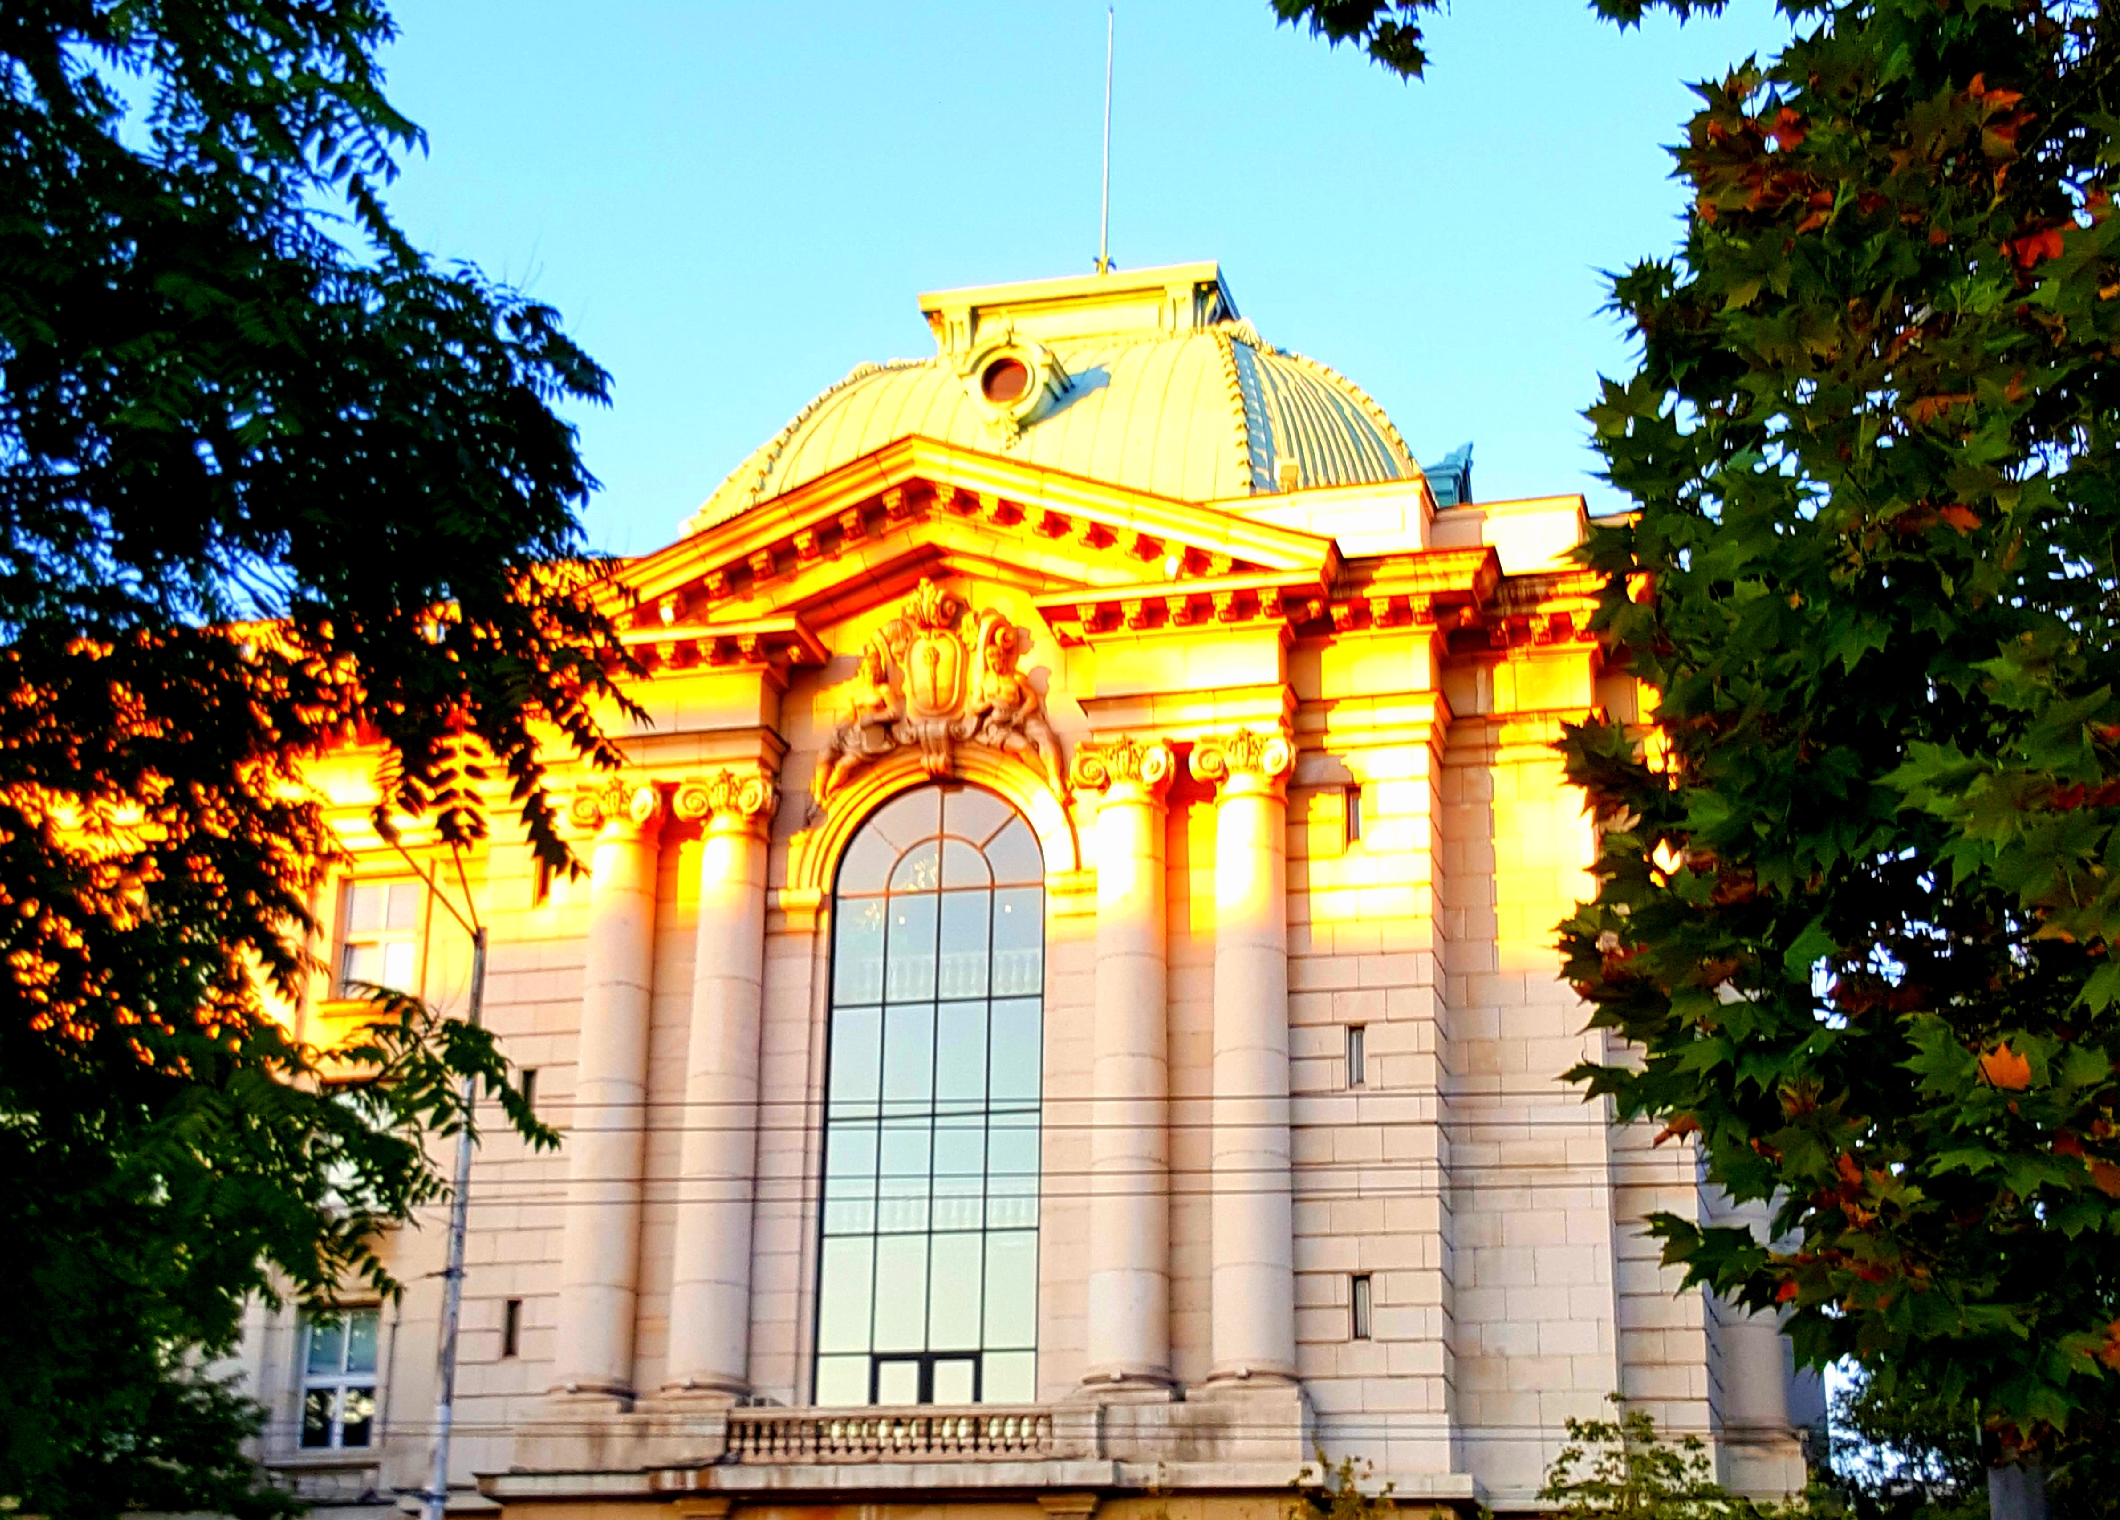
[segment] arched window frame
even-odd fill
[[[977,785],[941,783],[901,790],[868,812],[847,839],[833,884],[822,1207],[812,1370],[815,1401],[821,1405],[1027,1402],[1035,1396],[1039,1176],[1042,1114],[1045,854],[1038,833],[1009,797]]]

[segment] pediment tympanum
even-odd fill
[[[952,571],[1040,595],[1082,587],[1127,585],[1147,578],[1174,585],[1245,575],[1291,575],[1328,583],[1338,568],[1337,550],[1328,538],[1055,472],[921,438],[910,437],[624,568],[620,582],[635,601],[626,614],[628,640],[645,645],[721,640],[721,657],[732,657],[728,629],[782,629],[781,643],[753,642],[758,655],[805,663],[800,629],[821,628],[910,593],[922,579]]]

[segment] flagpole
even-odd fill
[[[1103,158],[1099,252],[1096,268],[1098,274],[1108,274],[1111,268],[1109,253],[1109,211],[1111,136],[1111,123],[1115,6],[1107,6],[1107,64],[1105,84],[1103,131]]]

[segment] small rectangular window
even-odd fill
[[[1347,1088],[1360,1088],[1366,1086],[1366,1025],[1346,1025],[1345,1034],[1345,1077]]]
[[[538,1068],[523,1068],[520,1072],[520,1089],[525,1106],[534,1114],[536,1109]]]
[[[520,1336],[523,1301],[517,1297],[505,1300],[500,1353],[502,1358],[516,1358],[520,1351]]]
[[[367,986],[383,987],[406,993],[418,993],[419,953],[423,914],[422,885],[415,877],[351,881],[343,892],[336,996],[364,997]]]
[[[1349,784],[1344,789],[1343,805],[1344,815],[1344,843],[1350,847],[1362,839],[1362,788],[1357,784]]]
[[[533,907],[544,907],[549,903],[554,877],[553,866],[541,855],[533,855]]]
[[[378,1357],[379,1309],[370,1307],[346,1309],[332,1316],[307,1319],[303,1326],[301,1444],[304,1449],[353,1449],[370,1447],[374,1437]]]
[[[1372,1316],[1372,1276],[1365,1273],[1352,1275],[1350,1300],[1351,1316],[1350,1331],[1352,1339],[1367,1340],[1372,1338],[1371,1322]]]

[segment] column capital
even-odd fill
[[[673,810],[680,820],[703,820],[710,831],[741,832],[762,832],[777,809],[778,793],[775,774],[763,766],[723,768],[680,782],[673,798]]]
[[[1124,734],[1116,739],[1078,744],[1075,751],[1070,780],[1074,789],[1104,793],[1107,800],[1131,800],[1136,797],[1160,802],[1175,772],[1175,754],[1168,742],[1158,739],[1142,741]]]
[[[1263,793],[1281,796],[1294,767],[1295,751],[1292,737],[1286,728],[1261,731],[1244,728],[1204,736],[1195,743],[1190,758],[1190,770],[1196,779],[1216,785],[1222,796]]]
[[[664,804],[661,793],[653,783],[637,777],[610,776],[579,785],[569,807],[569,821],[578,828],[591,832],[612,831],[637,834],[647,832],[661,819]]]

